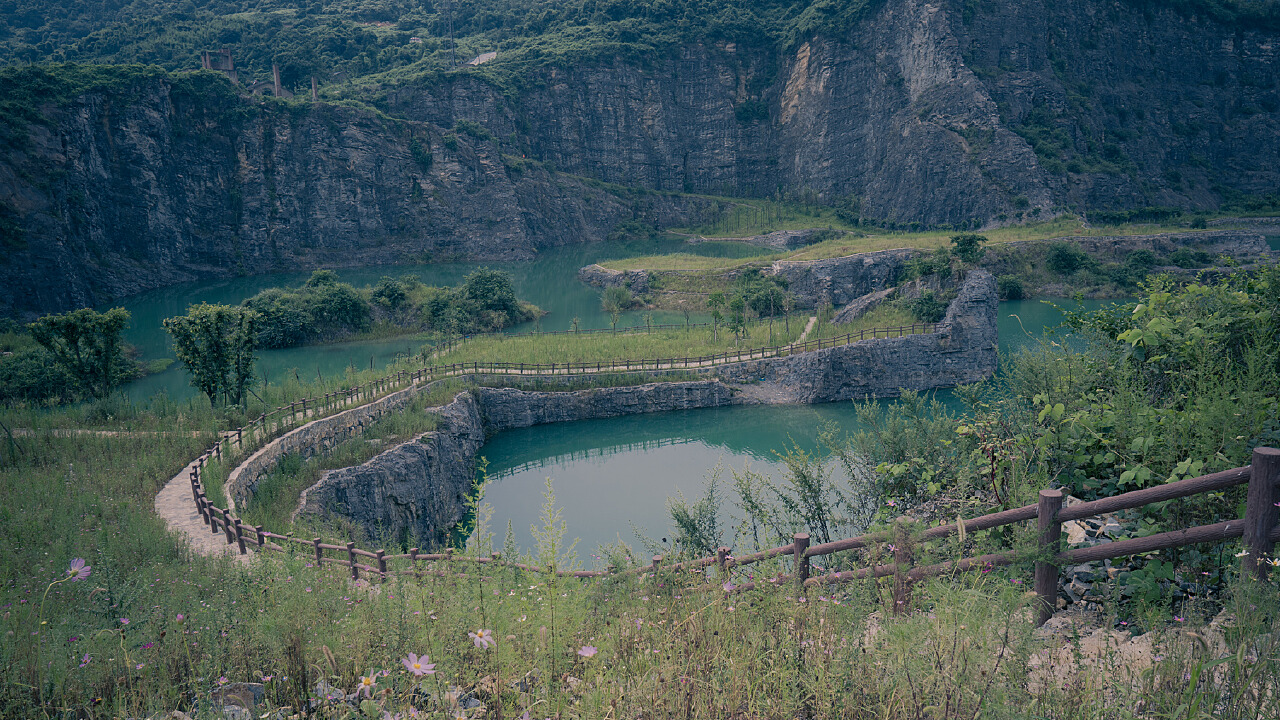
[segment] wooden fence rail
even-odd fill
[[[961,531],[969,533],[1036,519],[1039,543],[1034,586],[1038,601],[1038,623],[1043,623],[1054,611],[1060,566],[1142,553],[1199,543],[1245,538],[1247,571],[1264,578],[1270,566],[1267,562],[1280,538],[1280,449],[1260,448],[1254,450],[1251,465],[1062,508],[1063,494],[1058,490],[1041,490],[1038,503],[922,530],[915,535],[917,541],[937,540]],[[350,568],[352,579],[359,579],[361,571],[384,580],[391,576],[454,572],[424,568],[422,563],[504,566],[541,574],[550,569],[506,561],[497,552],[488,557],[457,557],[450,548],[442,553],[422,553],[417,547],[402,555],[356,548],[354,543],[334,544],[273,533],[260,526],[252,526],[208,501],[200,471],[209,461],[250,445],[259,445],[301,423],[369,401],[401,387],[466,374],[544,375],[694,368],[784,356],[836,347],[868,339],[937,332],[938,324],[915,324],[891,328],[874,328],[830,338],[702,356],[626,360],[614,363],[454,363],[401,371],[316,398],[304,398],[266,412],[242,426],[226,433],[197,459],[190,474],[193,502],[211,534],[221,534],[244,555],[250,546],[260,550],[309,553],[316,565],[332,564]],[[716,555],[663,566],[663,556],[654,556],[649,566],[620,571],[555,570],[558,576],[584,578],[644,573],[666,573],[715,567],[725,576],[733,569],[790,554],[794,573],[774,579],[791,581],[803,588],[870,578],[893,577],[896,605],[904,608],[911,583],[941,574],[1007,565],[1018,559],[1008,552],[914,567],[908,542],[897,543],[892,564],[811,576],[811,559],[886,543],[911,531],[901,522],[892,530],[812,545],[807,534],[797,533],[789,544],[734,558],[728,548],[719,548]],[[1061,523],[1247,484],[1249,488],[1245,518],[1062,552],[1060,545]],[[732,589],[737,592],[753,589],[757,583],[749,582]],[[392,569],[388,563],[408,561],[409,567]]]

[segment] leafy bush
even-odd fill
[[[908,300],[907,305],[918,320],[923,323],[935,323],[941,321],[945,315],[948,304],[936,293],[931,290],[924,290],[919,297]]]
[[[961,234],[950,237],[952,245],[951,255],[964,262],[972,264],[978,262],[986,252],[982,245],[989,241],[985,236],[976,234]]]
[[[1196,250],[1184,247],[1170,253],[1167,259],[1169,263],[1185,269],[1193,269],[1206,267],[1212,263],[1214,257],[1211,253],[1201,250]]]
[[[1049,244],[1046,253],[1046,265],[1051,271],[1065,276],[1070,275],[1080,270],[1091,267],[1095,261],[1075,243],[1064,241],[1059,241]]]
[[[997,280],[997,285],[998,295],[1001,300],[1022,300],[1025,296],[1025,292],[1021,279],[1013,275],[1001,275]]]
[[[407,301],[408,294],[404,286],[400,281],[385,276],[380,279],[378,284],[371,292],[372,301],[388,309],[397,309]]]
[[[946,248],[940,248],[930,255],[917,255],[908,260],[904,267],[903,280],[911,280],[926,277],[937,274],[941,280],[947,280],[952,274],[951,255]]]

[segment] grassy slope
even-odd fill
[[[789,586],[725,597],[715,576],[706,592],[702,575],[583,583],[502,571],[479,573],[373,587],[350,581],[341,567],[311,568],[306,556],[268,556],[247,569],[190,555],[151,512],[156,489],[208,443],[217,420],[200,401],[135,408],[117,402],[48,411],[4,411],[5,426],[37,430],[0,446],[0,538],[7,550],[0,562],[1,664],[12,681],[0,686],[0,716],[28,718],[71,712],[90,718],[138,717],[182,707],[226,681],[266,681],[268,708],[306,702],[320,676],[350,692],[369,670],[385,670],[370,716],[407,707],[412,680],[398,662],[407,653],[429,654],[438,671],[423,688],[436,696],[453,684],[469,690],[491,705],[494,682],[522,681],[523,692],[504,692],[505,711],[585,718],[655,716],[780,718],[801,716],[911,718],[929,715],[922,702],[951,697],[954,717],[1127,717],[1114,709],[1141,705],[1147,717],[1181,717],[1188,702],[1199,702],[1225,717],[1258,719],[1277,715],[1274,687],[1279,680],[1275,586],[1238,585],[1225,601],[1233,620],[1225,644],[1230,650],[1261,642],[1257,655],[1229,652],[1222,676],[1211,672],[1189,686],[1184,675],[1219,655],[1211,642],[1180,645],[1159,629],[1178,626],[1161,607],[1136,617],[1145,629],[1156,629],[1160,659],[1149,672],[1111,651],[1100,671],[1071,682],[1071,644],[1060,663],[1045,665],[1031,655],[1041,645],[1025,619],[1031,556],[1009,567],[921,584],[912,591],[912,614],[893,620],[888,580],[822,590],[798,604]],[[537,563],[570,567],[551,499]],[[65,427],[164,429],[172,434],[63,437],[43,430]],[[972,551],[1025,546],[1035,530],[1024,523],[1003,540],[978,532]],[[89,580],[50,587],[75,556],[94,566]],[[734,584],[787,571],[785,561],[735,570]],[[960,548],[947,543],[915,549],[921,563],[954,558]],[[1195,626],[1217,609],[1192,600],[1179,606],[1179,616]],[[476,649],[466,634],[484,628],[496,632],[497,650]],[[1252,436],[1234,403],[1225,401],[1220,415]],[[324,390],[313,386],[276,390],[272,402]],[[889,548],[875,548],[856,564],[876,563]],[[471,553],[493,550],[482,529]],[[602,554],[599,563],[628,561],[621,551]],[[600,651],[589,659],[578,652],[588,645]],[[1138,391],[1132,400],[1145,408],[1146,394]]]
[[[746,266],[765,266],[777,260],[800,261],[824,259],[897,248],[933,249],[950,246],[950,238],[956,231],[940,231],[913,233],[855,232],[798,249],[745,260],[729,258],[712,258],[679,253],[668,255],[646,256],[607,261],[600,265],[613,270],[718,270]],[[1116,226],[1087,227],[1077,219],[1063,216],[1049,222],[999,228],[981,232],[992,244],[1075,236],[1139,235],[1172,232],[1193,232],[1183,225],[1140,224]],[[1230,224],[1213,229],[1231,229]]]

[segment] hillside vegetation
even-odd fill
[[[1257,720],[1276,716],[1278,604],[1275,583],[1239,580],[1236,541],[1146,554],[1096,586],[1108,644],[1145,634],[1152,650],[1144,657],[1103,649],[1096,665],[1081,659],[1087,644],[1032,633],[1027,595],[1036,529],[1028,524],[913,549],[921,563],[1004,549],[1018,553],[1015,564],[917,584],[899,617],[888,580],[821,588],[800,599],[792,585],[762,582],[789,569],[778,561],[733,570],[581,581],[493,567],[458,575],[459,565],[381,585],[350,581],[344,568],[314,567],[309,553],[264,556],[247,566],[191,555],[153,513],[154,493],[223,427],[239,424],[271,405],[330,389],[292,384],[269,391],[242,410],[160,399],[135,407],[117,397],[52,411],[4,410],[4,427],[27,429],[0,445],[0,492],[6,498],[0,594],[4,609],[0,662],[11,681],[0,687],[0,715],[7,717],[146,717],[176,709],[208,717],[211,694],[237,681],[264,685],[255,715],[306,708],[322,718],[475,717],[608,717],[1152,718],[1206,717],[1187,708],[1212,708],[1212,717]],[[1091,341],[1084,353],[1052,341],[1011,358],[1001,378],[959,392],[968,410],[958,417],[917,396],[861,407],[866,429],[852,434],[828,432],[818,453],[788,452],[786,477],[772,480],[743,467],[726,486],[692,502],[672,501],[671,559],[727,543],[740,555],[806,529],[816,537],[890,523],[904,507],[945,520],[1023,504],[1051,482],[1086,500],[1244,464],[1252,447],[1279,443],[1277,324],[1280,276],[1274,269],[1232,277],[1221,285],[1151,285],[1138,305],[1072,319]],[[524,554],[488,527],[482,502],[467,554],[501,553],[546,568],[644,564],[630,548],[573,549],[572,527],[549,490],[535,548]],[[1123,517],[1125,533],[1137,536],[1239,516],[1243,487],[1226,492],[1150,506]],[[829,557],[836,568],[884,563],[894,546],[876,544],[864,553]],[[52,431],[69,426],[109,432],[74,436]],[[740,594],[737,586],[753,581],[762,587]],[[855,473],[855,457],[876,469]],[[386,428],[394,438],[419,428]]]
[[[404,0],[313,0],[301,3],[278,0],[188,2],[184,0],[108,0],[96,4],[71,0],[4,0],[0,5],[0,57],[17,64],[65,61],[156,64],[171,70],[199,67],[199,51],[229,47],[249,77],[268,78],[272,61],[279,62],[286,86],[303,87],[312,73],[328,80],[335,71],[354,77],[400,68],[443,71],[482,52],[497,50],[500,58],[483,72],[509,80],[532,64],[571,64],[617,54],[643,60],[644,55],[683,43],[720,40],[767,48],[787,48],[815,32],[838,34],[883,0],[701,0],[677,3],[666,0],[467,0],[427,3]],[[1189,15],[1206,15],[1221,22],[1266,28],[1280,27],[1280,4],[1274,0],[1128,0],[1134,12],[1168,4]]]

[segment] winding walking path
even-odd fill
[[[691,358],[632,362],[574,368],[569,362],[563,368],[495,363],[476,363],[473,370],[464,363],[416,379],[409,373],[409,385],[476,373],[498,375],[569,375],[640,370],[690,369],[723,365],[790,354],[803,345],[816,326],[818,317],[810,316],[802,333],[794,342],[779,348],[748,349],[730,359],[730,355],[695,360]],[[165,522],[168,529],[184,538],[193,552],[210,557],[230,555],[238,562],[247,563],[247,555],[240,555],[236,544],[227,542],[224,532],[214,532],[205,522],[192,497],[191,473],[199,467],[199,458],[188,464],[164,486],[155,498],[155,511]],[[789,402],[785,389],[773,383],[735,385],[744,397],[770,404]],[[340,413],[364,405],[374,400],[362,399],[359,393],[338,398],[339,393],[331,393],[336,399],[326,408]],[[223,433],[224,449],[229,454],[241,448],[236,430]],[[315,417],[313,423],[333,416],[318,405],[300,412],[303,418]],[[271,436],[283,426],[273,420],[262,429]],[[289,431],[294,432],[309,423],[305,423]],[[831,345],[843,344],[837,337]],[[844,341],[853,341],[852,332]]]
[[[232,557],[238,562],[247,563],[248,556],[239,555],[237,547],[226,543],[223,533],[213,533],[203,521],[192,497],[190,474],[196,467],[197,461],[193,460],[165,485],[155,498],[155,511],[165,522],[168,530],[182,537],[195,554],[212,557],[227,555]]]

